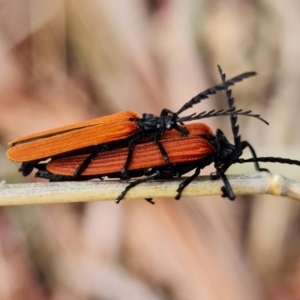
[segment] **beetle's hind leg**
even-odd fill
[[[79,178],[89,165],[95,157],[104,151],[109,150],[109,148],[107,144],[103,144],[103,145],[96,146],[96,147],[92,153],[86,157],[82,163],[77,167],[73,174],[73,178],[75,179]]]
[[[98,151],[95,151],[86,158],[85,159],[76,169],[73,174],[73,177],[76,178],[80,177],[82,174],[86,169],[92,161],[99,153]]]

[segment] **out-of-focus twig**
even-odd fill
[[[54,203],[83,202],[116,199],[123,189],[128,185],[128,181],[104,180],[106,181],[68,182],[57,182],[18,184],[7,184],[3,182],[0,187],[0,205],[20,205],[37,204]],[[300,200],[300,183],[285,178],[282,176],[262,172],[240,175],[235,175],[227,176],[236,194],[268,194],[284,196]],[[126,195],[125,199],[169,197],[175,197],[178,186],[185,178],[180,179],[168,180],[153,180],[139,185],[131,189]],[[191,196],[220,195],[221,191],[220,189],[223,184],[221,180],[212,180],[207,176],[201,176],[190,184],[183,192],[183,197]]]

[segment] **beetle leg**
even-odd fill
[[[148,181],[150,179],[152,179],[160,176],[160,171],[156,170],[158,171],[156,171],[150,175],[146,177],[135,181],[130,183],[122,192],[117,198],[116,204],[117,203],[119,203],[125,196],[128,191],[132,188],[141,183]],[[148,201],[147,199],[151,199],[149,198],[145,199]]]
[[[166,151],[161,143],[158,139],[159,138],[157,134],[156,135],[152,137],[153,142],[157,144],[161,153],[162,156],[167,165],[170,165],[170,160],[168,155]]]
[[[220,176],[225,186],[221,187],[222,195],[220,196],[224,197],[228,198],[228,199],[233,201],[235,199],[235,195],[229,182],[227,177],[226,176],[223,172],[220,172]]]
[[[145,198],[145,200],[151,204],[155,205],[154,204],[156,203],[152,200],[154,198]]]
[[[18,171],[21,172],[22,172],[23,176],[27,176],[32,172],[34,168],[37,164],[37,162],[23,162],[21,166]]]
[[[99,153],[98,151],[95,151],[87,157],[76,169],[73,174],[73,177],[76,178],[77,178],[82,175],[82,174],[86,169],[88,166],[92,161]]]
[[[226,170],[230,167],[230,165],[226,165],[221,168],[217,168],[217,171],[213,173],[210,174],[210,176],[212,180],[216,180],[221,178],[224,184],[225,185],[221,187],[222,194],[222,197],[228,198],[229,200],[233,200],[235,199],[235,195],[229,182],[228,179],[225,174]]]
[[[169,156],[168,155],[166,151],[160,141],[158,141],[156,142],[163,157],[164,161],[168,164],[170,164]]]
[[[245,141],[242,141],[241,144],[242,149],[246,149],[244,148],[248,147],[254,160],[254,165],[256,170],[260,172],[263,171],[269,172],[269,170],[265,168],[260,168],[259,163],[257,161],[257,157],[256,153],[254,149],[249,142]]]
[[[46,168],[46,164],[44,163],[40,164],[36,164],[36,166],[35,166],[38,170],[36,174],[35,173],[35,177],[40,178],[48,179],[51,182],[65,181],[63,177],[64,176],[53,174],[48,172]]]
[[[174,114],[175,113],[168,109],[163,109],[161,112],[160,116],[163,117],[163,116],[167,116],[169,114],[173,116]]]
[[[128,178],[128,174],[127,170],[130,162],[132,158],[133,150],[135,146],[136,142],[135,139],[132,139],[128,144],[128,152],[126,160],[121,171],[121,176],[120,174],[121,179],[126,179]]]
[[[201,168],[199,167],[197,167],[195,173],[191,176],[189,177],[180,184],[177,190],[177,195],[175,197],[176,200],[179,200],[183,191],[185,188],[187,186],[196,178],[199,176]]]
[[[174,125],[174,129],[178,131],[182,136],[187,136],[189,134],[188,130],[184,127],[180,126],[176,124]]]
[[[109,150],[109,148],[107,144],[104,144],[100,146],[96,146],[96,149],[88,156],[85,159],[76,169],[73,174],[74,179],[75,179],[81,176],[82,174],[86,169],[95,157],[100,153],[104,151]]]

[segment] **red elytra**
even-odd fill
[[[196,123],[185,126],[189,132],[189,137],[182,137],[177,131],[173,130],[165,133],[162,137],[161,142],[168,154],[171,165],[172,164],[195,161],[203,158],[214,152],[214,148],[209,141],[201,136],[203,135],[207,136],[212,135],[212,130],[206,125],[202,123]],[[100,153],[94,158],[81,175],[82,179],[85,176],[98,176],[120,172],[128,153],[128,147],[107,151]],[[163,166],[167,165],[162,156],[158,146],[152,142],[146,142],[136,145],[131,160],[128,167],[128,171]],[[46,169],[50,172],[54,174],[66,176],[73,176],[76,168],[82,164],[89,154],[84,154],[80,155],[71,155],[53,159],[47,164]]]
[[[99,118],[61,127],[22,137],[9,142],[10,147],[6,154],[12,160],[18,162],[27,162],[44,159],[68,152],[73,151],[95,145],[102,144],[125,139],[138,132],[139,128],[137,124],[129,120],[140,116],[136,113],[131,111],[124,111],[122,112]]]

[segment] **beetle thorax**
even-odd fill
[[[170,130],[174,128],[175,122],[174,122],[172,117],[170,116],[158,116],[151,114],[143,114],[141,119],[137,120],[136,121],[144,138],[146,137],[150,137],[154,135],[163,135],[166,130]]]
[[[221,130],[218,129],[215,136],[214,146],[216,150],[215,155],[215,160],[216,164],[220,166],[225,164],[232,164],[236,162],[242,154],[242,150],[239,149],[234,145],[229,142]]]

